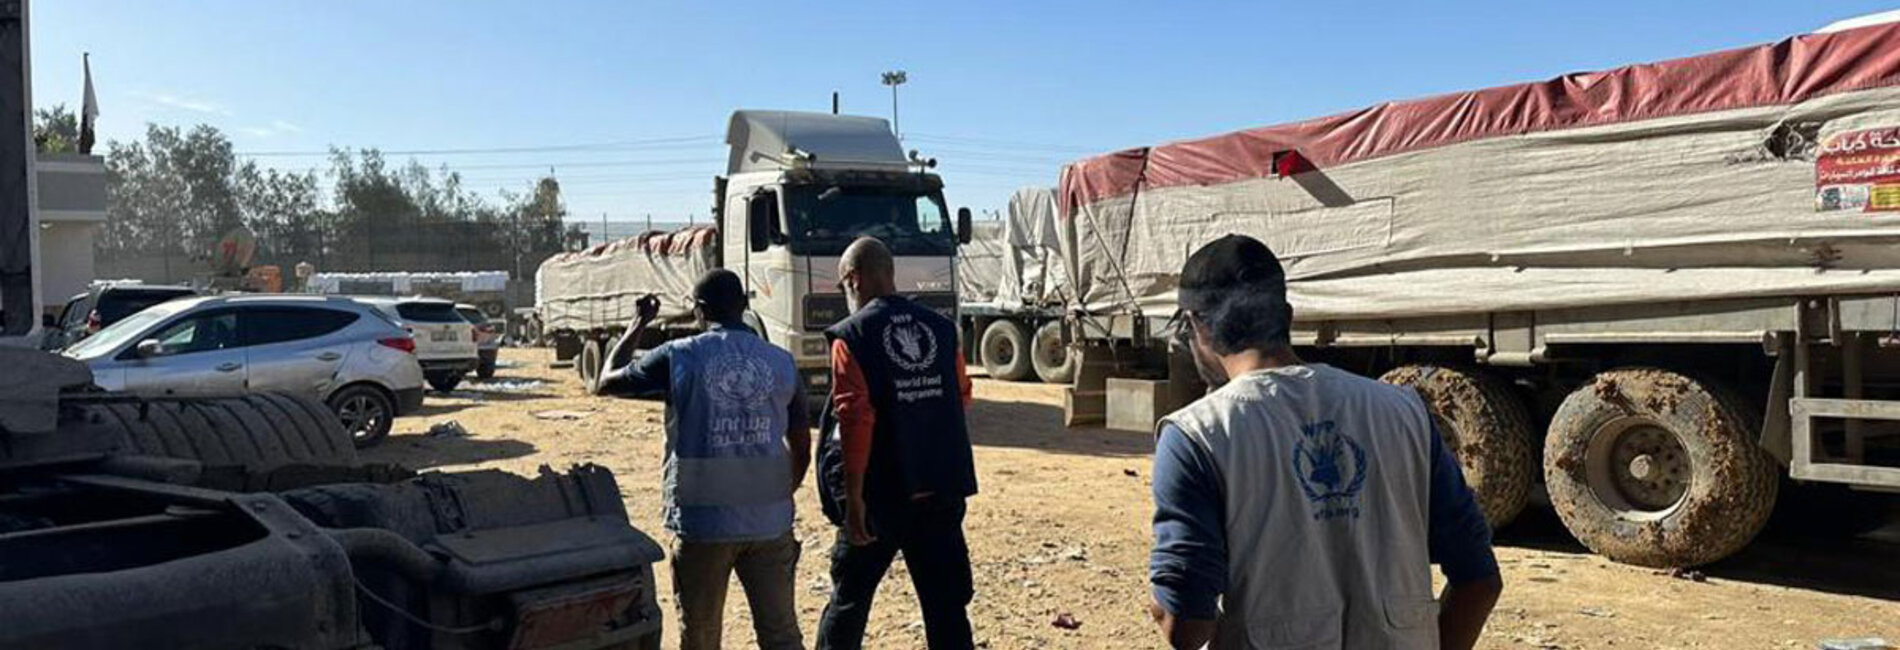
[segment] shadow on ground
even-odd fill
[[[524,457],[535,453],[537,449],[533,444],[513,439],[484,439],[461,437],[433,437],[417,433],[413,434],[393,434],[376,447],[361,451],[360,455],[365,462],[393,463],[416,470],[422,470],[446,466],[471,464]]]
[[[1800,531],[1788,526],[1771,527],[1738,554],[1712,565],[1699,569],[1711,579],[1770,585],[1889,600],[1900,600],[1900,522],[1877,532],[1845,539]],[[1517,519],[1494,535],[1496,545],[1552,552],[1588,554],[1589,550],[1572,537],[1549,507],[1530,506]]]
[[[969,428],[973,443],[978,446],[1035,449],[1061,453],[1114,457],[1150,456],[1153,450],[1152,436],[1141,432],[1114,431],[1095,427],[1065,428],[1062,423],[1062,408],[1044,403],[979,399],[970,411]]]

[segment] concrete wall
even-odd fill
[[[45,309],[58,310],[70,296],[84,291],[95,276],[93,237],[98,225],[80,222],[45,222],[41,230],[41,245],[42,263],[40,283]]]
[[[84,290],[96,276],[93,238],[106,219],[107,181],[103,157],[70,153],[54,154],[40,153],[35,164],[37,197],[40,226],[40,266],[38,281],[45,311],[56,312],[69,297]]]

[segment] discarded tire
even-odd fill
[[[1008,320],[995,320],[985,329],[980,346],[980,358],[990,378],[1011,381],[1020,381],[1029,378],[1034,371],[1030,350],[1030,337],[1024,326],[1019,323]]]
[[[603,354],[599,340],[589,338],[584,344],[579,355],[575,360],[575,364],[583,385],[590,393],[596,384],[600,372]]]
[[[236,467],[259,471],[291,464],[351,465],[356,462],[356,451],[339,420],[327,406],[308,397],[277,393],[258,393],[238,397],[151,401],[142,403],[118,403],[93,406],[100,425],[120,430],[125,449],[133,454],[195,460],[211,466]]]
[[[1552,504],[1567,529],[1586,547],[1615,561],[1651,567],[1695,566],[1717,561],[1743,548],[1761,531],[1775,505],[1779,473],[1773,460],[1755,443],[1761,415],[1724,388],[1666,370],[1637,368],[1605,371],[1566,398],[1553,419],[1545,448],[1545,476]]]
[[[1414,388],[1425,402],[1446,445],[1459,462],[1466,481],[1476,497],[1491,528],[1499,529],[1514,519],[1526,505],[1537,468],[1533,454],[1531,425],[1527,408],[1501,379],[1474,370],[1442,366],[1410,365],[1393,369],[1381,377],[1381,381]]]
[[[1074,355],[1062,339],[1061,325],[1060,321],[1050,321],[1036,329],[1031,348],[1031,358],[1035,373],[1044,383],[1065,384],[1073,381],[1076,365]]]

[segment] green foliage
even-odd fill
[[[464,186],[461,176],[445,167],[433,170],[413,161],[401,166],[391,165],[378,150],[332,149],[325,172],[270,169],[237,158],[226,135],[205,124],[188,130],[149,125],[143,142],[107,142],[108,220],[97,244],[102,254],[165,254],[201,258],[221,236],[241,226],[255,234],[259,245],[258,263],[293,264],[308,260],[327,270],[369,270],[389,267],[417,270],[509,266],[528,274],[544,255],[567,249],[585,238],[579,228],[567,226],[558,181],[544,177],[524,195],[503,192],[497,207]],[[41,120],[56,125],[63,107],[56,107]]]
[[[37,151],[45,153],[60,153],[77,151],[79,125],[76,115],[66,108],[63,103],[51,107],[35,110],[33,136]]]

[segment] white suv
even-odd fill
[[[455,302],[439,299],[415,297],[411,298],[357,298],[362,302],[372,306],[410,332],[415,340],[415,352],[429,386],[446,393],[458,386],[465,374],[476,368],[479,362],[479,353],[474,328],[455,308]]]

